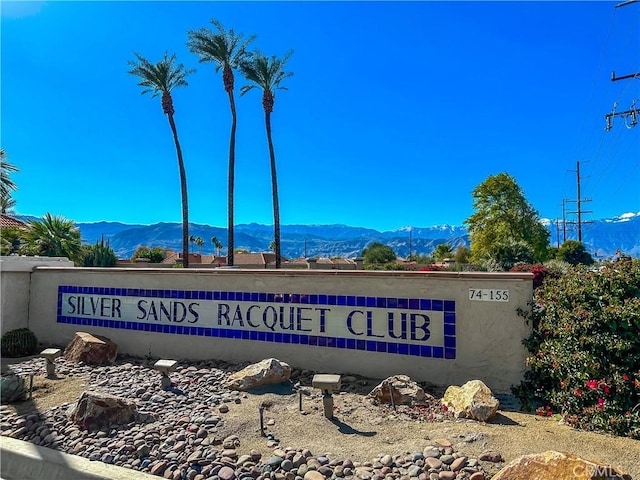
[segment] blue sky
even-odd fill
[[[74,2],[19,2],[1,1],[1,145],[21,172],[15,174],[17,213],[41,216],[49,212],[80,222],[107,220],[133,223],[180,222],[181,212],[177,162],[170,129],[158,98],[142,95],[136,79],[127,73],[134,50],[155,63],[167,51],[197,72],[188,78],[189,86],[174,91],[175,118],[186,164],[191,222],[226,227],[228,140],[231,117],[221,77],[210,64],[202,64],[186,49],[186,31],[208,25],[212,17],[237,31],[258,36],[253,45],[269,55],[295,51],[287,67],[296,74],[285,82],[290,90],[278,91],[271,123],[278,168],[282,224],[344,224],[388,230],[405,226],[460,225],[473,213],[471,191],[489,176],[508,171],[522,188],[528,200],[544,218],[560,218],[562,198],[576,200],[576,161],[581,161],[582,197],[593,199],[583,207],[594,212],[585,218],[604,218],[640,210],[640,126],[628,130],[619,117],[607,133],[604,118],[616,101],[624,111],[640,96],[640,80],[609,81],[612,69],[619,76],[640,71],[640,3],[615,9],[616,2]],[[236,223],[273,223],[268,150],[259,90],[237,98]],[[236,90],[247,82],[237,73]]]

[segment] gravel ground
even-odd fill
[[[365,480],[468,478],[489,478],[507,462],[518,456],[552,449],[569,452],[618,466],[636,478],[640,478],[640,442],[631,439],[574,430],[551,418],[544,418],[504,408],[490,423],[454,419],[440,408],[441,391],[425,388],[436,400],[420,408],[376,404],[365,397],[380,380],[343,375],[343,389],[334,396],[334,420],[324,418],[321,394],[309,386],[314,372],[294,370],[294,379],[307,393],[302,395],[288,386],[247,393],[229,391],[223,386],[227,376],[246,365],[232,365],[221,362],[180,362],[180,367],[171,376],[177,393],[161,391],[158,373],[152,369],[153,360],[120,357],[114,366],[96,367],[71,364],[62,358],[56,359],[57,381],[43,378],[43,359],[2,359],[2,371],[9,369],[23,375],[35,372],[33,396],[31,400],[2,407],[1,433],[89,458],[153,473],[166,478],[197,480],[212,479],[313,480],[313,473]],[[65,411],[86,388],[136,400],[139,410],[155,415],[156,421],[118,426],[93,432],[82,431],[67,421]],[[265,430],[260,431],[260,411],[262,407]],[[487,461],[501,458],[504,462]]]

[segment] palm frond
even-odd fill
[[[240,63],[240,71],[246,79],[253,83],[264,91],[269,91],[272,93],[277,89],[286,90],[287,88],[281,84],[287,78],[293,76],[293,72],[286,72],[284,69],[288,60],[293,55],[293,50],[288,51],[283,57],[279,58],[275,56],[268,57],[256,49],[248,59]]]
[[[10,177],[10,173],[15,173],[19,171],[17,167],[11,164],[6,161],[7,157],[5,149],[0,149],[0,196],[4,199],[10,197],[12,191],[18,190],[17,186]]]
[[[176,64],[176,55],[172,54],[170,57],[166,51],[161,60],[155,64],[150,62],[137,52],[134,52],[137,58],[137,62],[133,61],[127,62],[131,68],[128,73],[140,78],[139,86],[145,87],[142,93],[151,93],[154,97],[160,94],[169,93],[175,88],[181,86],[187,86],[188,84],[185,78],[196,70],[194,69],[186,69],[183,64]]]
[[[217,64],[215,68],[216,72],[227,65],[232,68],[237,68],[238,64],[246,55],[247,46],[256,38],[254,34],[245,39],[242,33],[236,34],[232,28],[227,32],[223,25],[217,19],[212,19],[211,22],[217,30],[217,33],[211,30],[203,27],[198,30],[193,31],[188,31],[188,38],[187,45],[190,51],[200,57],[199,62],[209,62]]]

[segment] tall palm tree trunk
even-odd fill
[[[228,243],[227,266],[234,266],[234,212],[235,158],[236,117],[236,110],[233,92],[233,86],[228,91],[232,120],[230,137],[229,156],[228,179]]]
[[[270,110],[265,110],[265,121],[270,157],[272,184],[273,210],[274,212],[274,237],[276,261],[276,267],[277,269],[281,268],[281,248],[280,225],[280,219],[278,193],[275,155],[272,140],[270,114],[271,116]]]
[[[177,131],[173,117],[173,113],[167,115],[174,139],[178,159],[180,179],[182,204],[182,244],[183,266],[184,268],[188,268],[189,264],[189,252],[188,247],[189,243],[188,226],[188,200],[186,176],[180,143],[179,143]]]

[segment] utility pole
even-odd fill
[[[615,112],[618,104],[614,103],[613,107],[610,113],[605,115],[605,119],[606,123],[605,130],[610,131],[613,127],[613,120],[617,117],[623,117],[627,128],[634,128],[638,123],[638,117],[640,114],[640,110],[636,106],[637,100],[634,100],[631,105],[630,109],[619,112]],[[616,77],[615,71],[612,71],[611,77],[611,81],[614,82],[622,80],[634,79],[640,79],[640,72],[633,73]],[[626,0],[616,5],[615,8],[623,7],[634,3],[638,3],[640,0]]]
[[[562,199],[562,212],[563,232],[563,243],[566,242],[566,222],[567,224],[566,217],[566,211],[565,207],[566,203],[566,199]]]
[[[582,221],[582,213],[593,213],[589,211],[582,210],[582,202],[591,202],[591,199],[581,199],[581,184],[580,167],[580,163],[578,160],[576,163],[577,185],[577,200],[567,200],[567,202],[576,203],[577,205],[577,210],[574,212],[567,212],[570,214],[577,214],[577,222],[567,222],[573,224],[577,224],[578,228],[578,241],[582,243],[582,223],[593,223],[590,221]]]
[[[557,246],[559,249],[560,245],[560,241],[559,224],[559,219],[556,219],[556,230]]]

